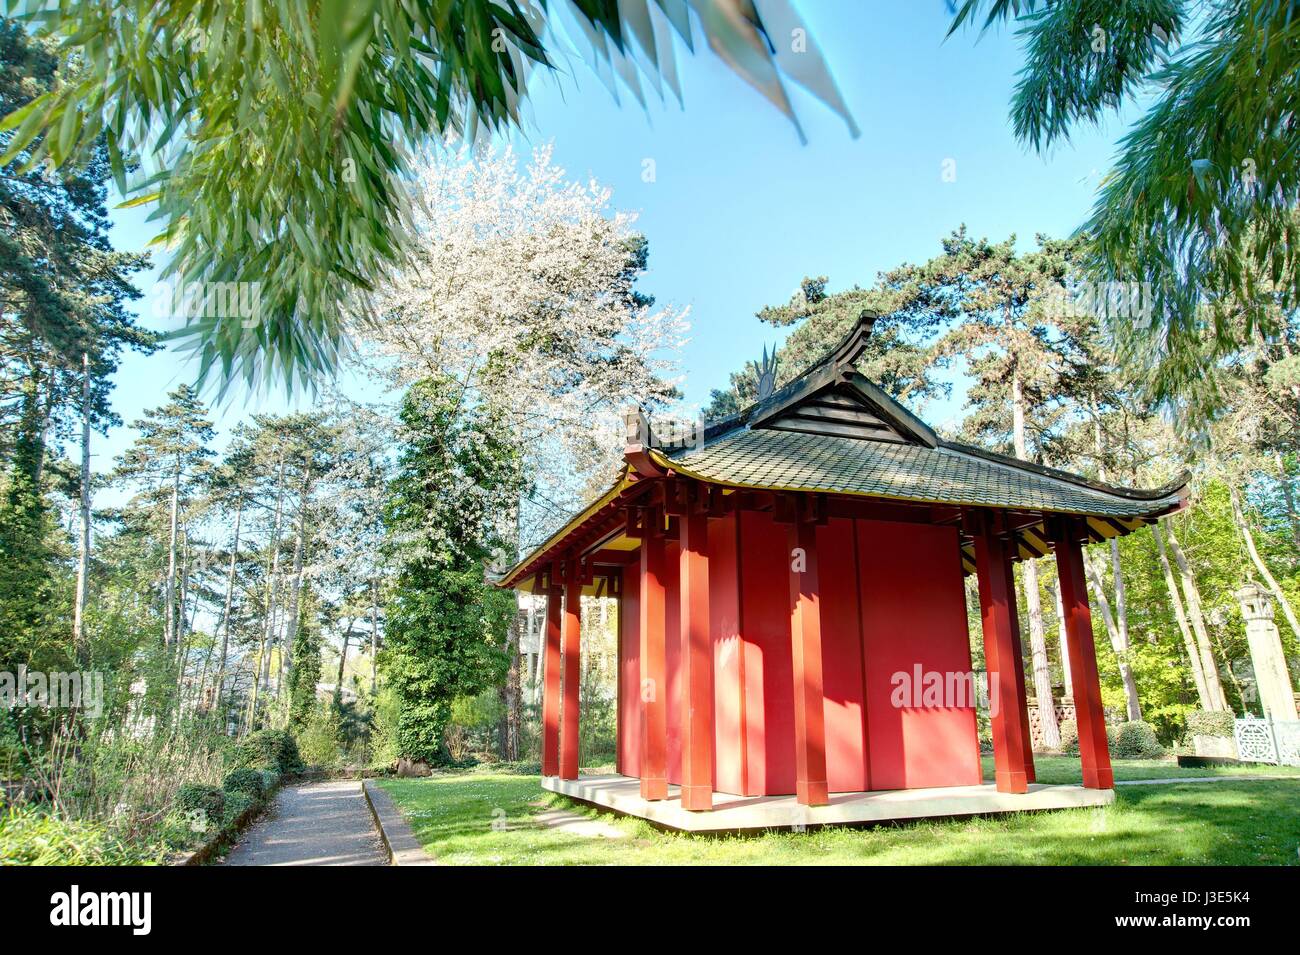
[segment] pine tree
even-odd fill
[[[178,643],[181,632],[181,609],[178,605],[178,542],[186,517],[186,506],[197,496],[212,472],[209,460],[215,453],[209,446],[214,434],[212,423],[206,418],[206,410],[196,391],[188,385],[182,385],[168,395],[167,405],[145,411],[145,416],[134,424],[140,435],[119,459],[115,475],[116,479],[141,483],[144,489],[137,502],[150,511],[163,532],[166,548],[163,601],[164,627],[164,644],[170,648]]]

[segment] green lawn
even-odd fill
[[[1290,780],[1119,787],[1116,804],[1109,807],[869,828],[824,828],[802,833],[774,832],[745,836],[694,836],[661,832],[639,820],[615,816],[540,790],[538,777],[475,772],[414,780],[381,781],[410,821],[418,839],[443,863],[498,865],[571,864],[1031,864],[1300,865],[1300,782]],[[532,817],[555,807],[569,808],[611,824],[626,834],[620,840],[576,835],[544,827]],[[1167,764],[1117,763],[1122,778],[1169,776]],[[1043,758],[1040,776],[1066,777],[1078,760]]]
[[[1131,780],[1244,775],[1300,776],[1300,768],[1267,766],[1180,768],[1173,758],[1155,760],[1141,759],[1112,760],[1116,781]],[[1046,784],[1078,784],[1082,781],[1079,757],[1036,755],[1034,759],[1037,781]],[[984,779],[993,781],[993,756],[983,756]]]

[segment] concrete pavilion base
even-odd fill
[[[549,776],[541,778],[544,789],[624,814],[639,817],[666,828],[689,832],[728,832],[816,825],[870,824],[891,821],[1100,806],[1114,803],[1114,790],[1096,790],[1074,785],[1031,784],[1026,794],[998,793],[993,784],[970,786],[832,794],[828,806],[806,807],[799,805],[794,796],[749,797],[715,793],[713,811],[693,812],[682,809],[678,786],[669,786],[669,799],[650,802],[640,798],[639,779],[617,775],[601,775],[569,780]]]

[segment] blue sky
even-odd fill
[[[1013,140],[1007,109],[1020,59],[1011,31],[964,32],[944,41],[950,17],[943,0],[795,0],[862,132],[853,140],[836,114],[799,90],[792,93],[809,142],[801,144],[793,125],[708,51],[678,53],[684,104],[651,102],[646,110],[624,92],[620,106],[599,79],[578,61],[562,77],[538,78],[532,102],[533,129],[514,140],[521,149],[553,140],[556,160],[575,178],[593,176],[613,189],[615,207],[640,213],[638,228],[650,238],[650,270],[640,287],[662,301],[692,306],[692,337],[681,356],[687,402],[704,403],[711,388],[725,386],[729,372],[785,334],[756,320],[757,309],[787,300],[804,275],[828,275],[832,290],[873,282],[878,271],[935,255],[940,238],[964,222],[973,233],[1000,239],[1014,232],[1027,248],[1037,233],[1066,234],[1085,218],[1123,128],[1119,121],[1085,132],[1045,157],[1031,152]],[[127,424],[194,372],[177,354],[128,357],[117,377],[114,406]],[[118,248],[141,248],[153,232],[140,210],[115,212],[114,243]],[[234,401],[215,413],[222,434],[249,413],[287,408],[282,395]],[[123,427],[96,448],[96,469],[104,469],[133,437]],[[947,424],[961,411],[960,395],[924,415],[934,424]],[[642,181],[646,159],[654,159],[655,181]],[[955,161],[955,182],[942,178],[945,160]],[[150,324],[148,296],[136,304]],[[142,275],[139,284],[146,292],[154,276]]]

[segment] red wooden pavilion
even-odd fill
[[[708,425],[699,441],[675,447],[657,439],[641,413],[630,414],[624,466],[613,486],[497,581],[500,585],[548,595],[544,650],[543,775],[568,780],[578,778],[580,599],[583,594],[613,595],[619,603],[618,773],[639,779],[642,800],[666,800],[677,785],[682,810],[711,810],[717,793],[751,796],[794,794],[803,806],[825,805],[832,794],[981,784],[975,700],[951,693],[972,670],[963,576],[977,573],[998,792],[1025,793],[1034,778],[1012,562],[1057,553],[1085,788],[1109,790],[1113,786],[1080,545],[1131,532],[1186,505],[1185,479],[1154,491],[1131,490],[944,440],[855,369],[876,316],[866,315],[828,356],[794,381],[736,415]],[[938,693],[899,693],[910,679]]]

